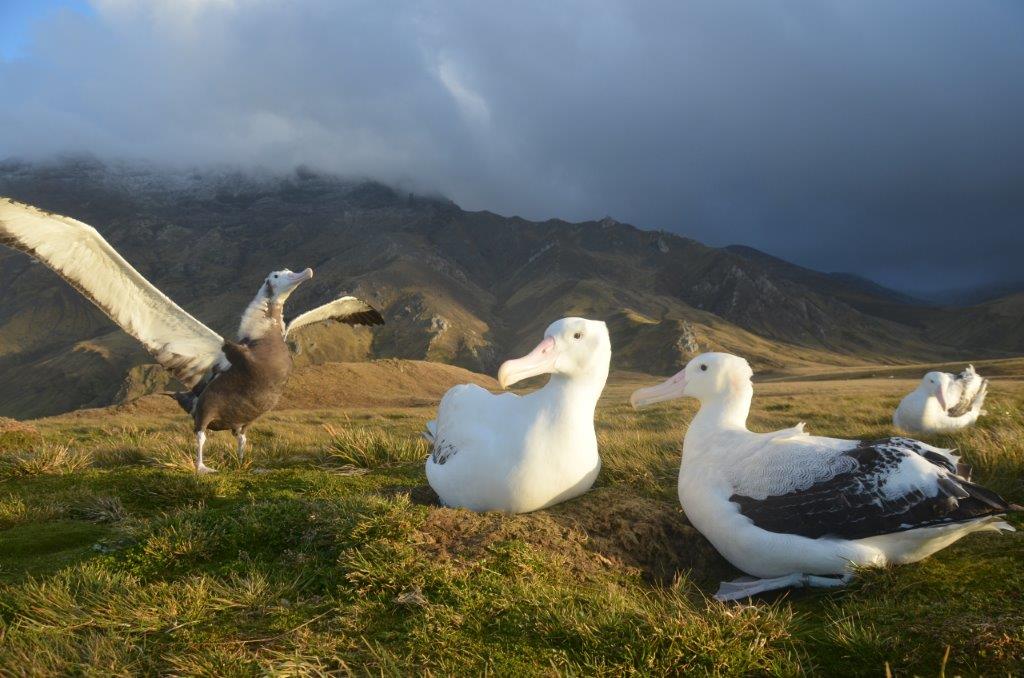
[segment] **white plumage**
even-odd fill
[[[924,558],[969,533],[984,530],[1013,530],[1002,518],[1006,512],[1021,509],[957,474],[958,458],[951,452],[905,438],[859,441],[810,436],[801,427],[760,435],[745,427],[753,393],[750,368],[743,358],[710,352],[693,359],[684,370],[661,385],[636,391],[630,401],[637,407],[681,396],[696,397],[702,404],[686,433],[678,482],[679,499],[688,518],[733,565],[761,580],[745,579],[723,585],[718,597],[727,600],[786,586],[840,586],[856,567],[908,563]]]
[[[227,366],[222,351],[223,339],[172,301],[150,283],[118,254],[94,228],[71,218],[49,213],[7,198],[0,198],[0,243],[25,252],[43,262],[102,310],[119,326],[142,343],[154,358],[190,389],[197,384],[206,372],[219,362]]]
[[[601,467],[593,421],[596,404],[607,378],[611,352],[606,324],[579,318],[567,318],[552,324],[546,331],[544,341],[526,357],[506,362],[499,371],[499,381],[503,387],[537,374],[553,373],[547,385],[523,397],[508,393],[496,395],[472,384],[452,387],[441,400],[436,420],[428,423],[425,435],[434,448],[426,463],[426,476],[444,504],[480,511],[497,510],[518,513],[536,510],[570,499],[590,489]]]
[[[982,407],[987,393],[988,381],[977,374],[972,364],[959,375],[941,372],[930,372],[925,375],[915,390],[902,399],[894,413],[893,419],[894,425],[905,431],[920,434],[950,433],[973,425],[982,413]]]

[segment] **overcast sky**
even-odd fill
[[[228,163],[287,170],[299,164],[441,192],[466,207],[536,218],[590,219],[610,215],[642,227],[672,230],[716,246],[741,242],[817,269],[856,272],[904,289],[941,289],[1024,275],[1024,1],[941,1],[587,0],[552,2],[268,0],[2,0],[0,9],[0,156],[40,157],[68,151],[182,164]]]

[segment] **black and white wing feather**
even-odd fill
[[[364,301],[352,296],[343,296],[319,307],[301,314],[289,322],[286,331],[286,338],[293,332],[307,326],[328,322],[337,322],[352,325],[384,325],[384,319],[378,311]]]
[[[992,492],[970,482],[957,474],[957,464],[946,454],[907,438],[889,438],[862,443],[840,454],[848,459],[836,467],[844,470],[800,489],[761,498],[756,498],[735,494],[729,498],[758,527],[767,531],[799,535],[811,538],[830,536],[848,539],[857,539],[1000,514],[1019,509]]]
[[[223,339],[170,300],[121,257],[94,228],[71,218],[50,213],[7,198],[0,198],[0,244],[25,252],[50,268],[94,304],[127,333],[140,341],[157,361],[189,388],[195,386],[212,367],[225,360],[222,351]]]

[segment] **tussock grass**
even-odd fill
[[[634,413],[625,402],[634,383],[612,383],[596,414],[603,467],[595,492],[550,510],[523,516],[481,515],[415,503],[409,497],[425,483],[421,464],[428,448],[417,433],[432,409],[275,412],[250,432],[251,449],[240,466],[229,434],[210,436],[207,458],[220,474],[192,474],[192,439],[185,419],[156,416],[91,415],[39,421],[29,445],[0,446],[0,675],[428,675],[882,675],[887,665],[898,675],[1007,675],[1024,668],[1024,634],[1020,613],[1024,588],[1024,534],[976,534],[920,564],[864,573],[845,591],[789,593],[737,606],[708,600],[727,568],[682,516],[675,494],[681,441],[695,404],[681,401]],[[888,418],[905,384],[880,381],[759,384],[750,426],[760,431],[788,427],[803,419],[814,434],[870,438],[893,434]],[[983,483],[1024,503],[1024,384],[996,382],[986,418],[975,428],[928,442],[958,449]]]
[[[92,461],[89,454],[70,443],[43,443],[24,451],[9,452],[0,456],[0,478],[21,477],[41,475],[55,475],[75,473],[88,467]]]
[[[398,464],[423,462],[430,449],[424,440],[406,435],[396,435],[392,432],[378,428],[336,428],[330,425],[324,425],[324,429],[329,437],[326,447],[321,457],[322,463],[337,465],[349,465],[359,468],[373,468]]]

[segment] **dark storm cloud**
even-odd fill
[[[107,0],[94,3],[93,15],[64,12],[39,23],[20,60],[0,65],[0,154],[35,155],[74,150],[179,163],[227,162],[284,169],[300,163],[446,193],[465,207],[534,217],[594,218],[608,214],[644,227],[667,228],[713,244],[746,243],[821,270],[852,270],[901,287],[937,289],[1021,275],[1018,261],[1024,248],[1024,5],[1017,2],[676,2],[399,3],[314,1],[290,3],[237,0],[138,2]]]

